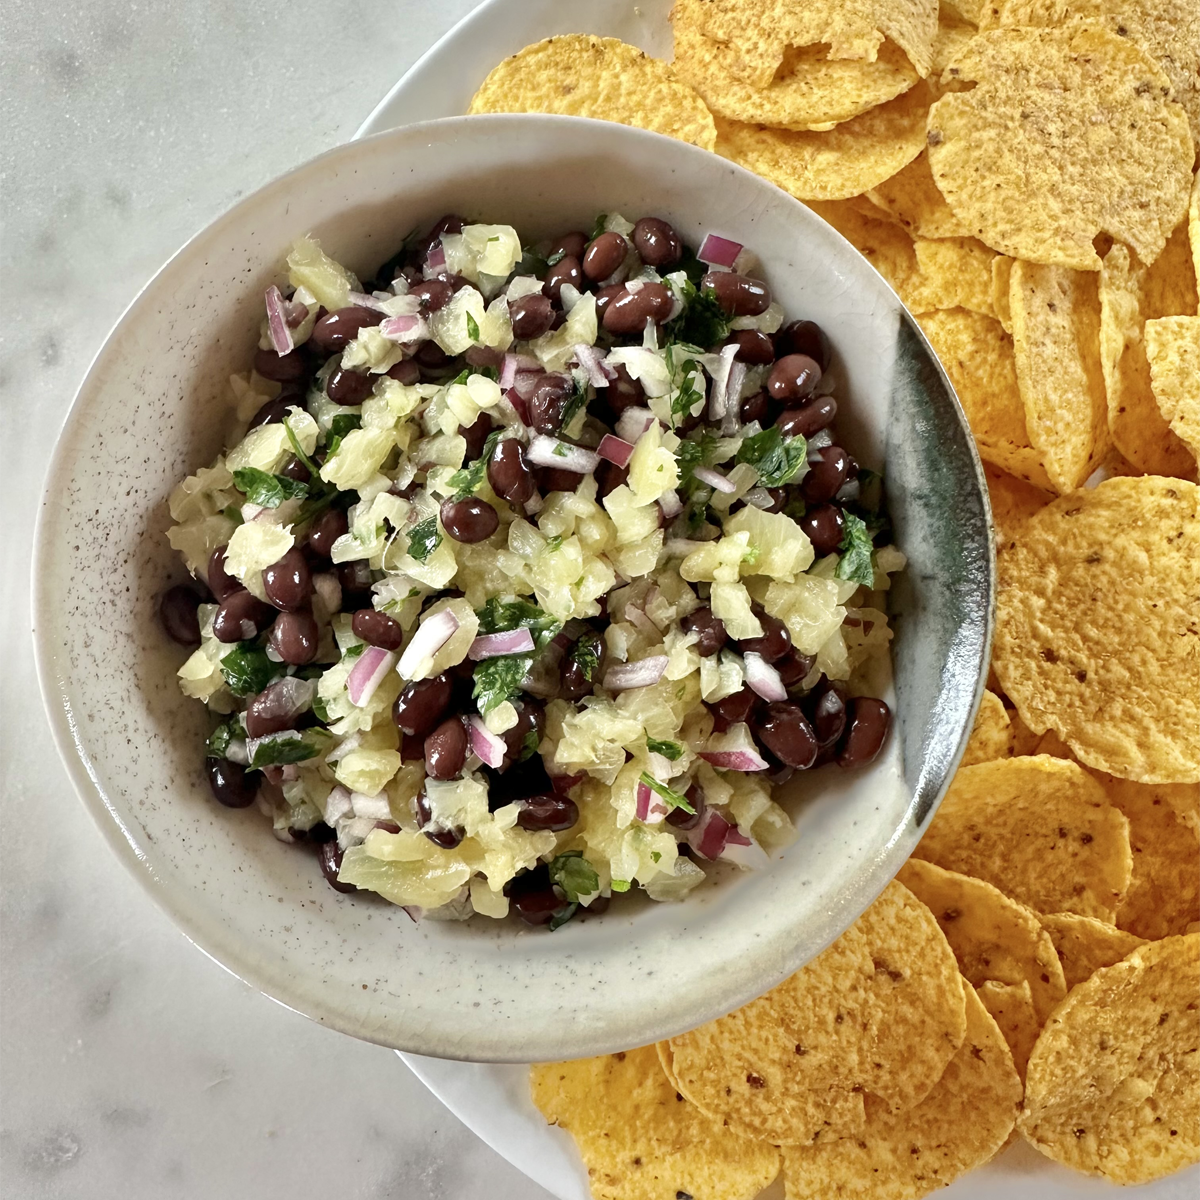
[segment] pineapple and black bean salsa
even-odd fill
[[[608,215],[549,244],[523,248],[514,229],[445,217],[362,283],[306,237],[288,255],[289,287],[269,289],[254,369],[231,379],[239,423],[228,450],[173,491],[169,538],[197,582],[167,590],[160,611],[168,634],[195,649],[178,673],[183,690],[216,714],[205,765],[215,800],[234,809],[257,803],[282,841],[310,849],[333,888],[376,892],[415,915],[519,917],[554,928],[636,886],[658,901],[684,898],[715,859],[754,869],[795,834],[771,790],[794,773],[828,763],[857,768],[876,757],[890,728],[887,704],[860,693],[860,667],[890,641],[881,594],[905,558],[887,543],[880,482],[836,444],[826,336],[812,320],[787,323],[747,250],[713,234],[694,253],[665,220]]]

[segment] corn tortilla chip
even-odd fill
[[[710,150],[714,148],[716,137],[711,115],[699,96],[676,76],[671,67],[616,39],[579,34],[555,37],[530,45],[494,68],[474,95],[468,110],[470,114],[505,112],[540,112],[604,119],[669,135]]]
[[[1013,730],[1014,752],[1014,757],[1024,757],[1034,755],[1041,737],[1028,728],[1015,708],[1008,708],[1010,722]]]
[[[786,1147],[783,1154],[787,1200],[819,1200],[851,1196],[864,1200],[914,1200],[950,1183],[954,1179],[990,1159],[1003,1144],[1013,1128],[1023,1089],[1005,1038],[972,988],[966,991],[967,1034],[963,1044],[930,1094],[915,1108],[896,1114],[874,1097],[868,1097],[866,1128],[861,1136],[810,1146]]]
[[[934,239],[918,238],[914,243],[917,273],[907,293],[902,295],[907,307],[915,313],[944,309],[962,308],[994,317],[991,289],[993,251],[974,238],[955,238]]]
[[[914,859],[907,862],[896,877],[932,912],[955,954],[963,977],[976,988],[989,980],[1016,986],[1027,982],[1040,1024],[1067,993],[1065,980],[1053,942],[1041,926],[1037,914],[1005,895],[990,883],[939,867],[929,862]]]
[[[1040,920],[1054,943],[1059,956],[1068,990],[1088,979],[1096,970],[1118,963],[1144,942],[1142,938],[1105,922],[1071,913],[1042,914]]]
[[[1028,981],[1015,985],[989,980],[975,988],[976,993],[985,1008],[996,1023],[1008,1046],[1019,1078],[1024,1081],[1028,1059],[1042,1027],[1035,1010]]]
[[[1148,476],[1114,478],[1052,502],[1026,522],[1015,545],[1000,556],[993,662],[1005,694],[1014,702],[1026,724],[1040,734],[1053,727],[1083,764],[1146,783],[1195,782],[1200,775],[1200,487],[1184,481]]]
[[[1200,1160],[1200,942],[1200,935],[1194,934],[1142,945],[1120,963],[1099,970],[1072,991],[1044,1028],[1028,1064],[1024,1109],[1017,1122],[1022,1134],[1042,1153],[1073,1168],[1124,1184],[1145,1183]]]
[[[831,225],[857,249],[901,296],[910,287],[917,270],[914,244],[908,234],[894,222],[883,219],[883,215],[861,197],[838,201],[808,201],[807,206]]]
[[[985,691],[960,765],[965,766],[1010,756],[1012,752],[1012,730],[1008,715],[999,696],[990,691]]]
[[[979,26],[981,18],[981,11],[984,5],[984,0],[942,0],[943,9],[948,8],[973,25]]]
[[[1061,493],[1080,487],[1104,457],[1108,447],[1107,410],[1104,376],[1100,359],[1100,308],[1096,274],[1017,261],[1011,269],[1009,301],[1017,379],[1025,410],[1028,434],[1055,489]]]
[[[1171,81],[1138,46],[1102,29],[1005,29],[976,36],[947,70],[946,76],[977,85],[971,90],[946,94],[930,109],[928,130],[929,156],[935,182],[971,234],[1000,252],[1030,261],[1095,272],[1101,265],[1092,241],[1103,232],[1133,247],[1145,263],[1154,261],[1186,209],[1194,152],[1184,111],[1170,100]]]
[[[992,261],[992,297],[994,312],[1006,333],[1012,335],[1012,323],[1010,303],[1010,292],[1012,268],[1017,260],[1007,256],[998,254]]]
[[[933,180],[927,154],[923,151],[911,163],[867,193],[868,199],[885,213],[897,221],[915,237],[934,238],[967,237],[970,230],[951,210]]]
[[[1130,881],[1131,861],[1126,818],[1110,804],[1101,786],[1077,764],[1044,756],[997,760],[959,770],[913,857],[986,881],[1035,911],[1068,911],[1112,921]]]
[[[921,152],[930,93],[922,83],[897,98],[838,125],[828,132],[794,132],[716,118],[718,153],[759,174],[800,199],[835,200],[860,195],[892,176]]]
[[[709,0],[702,31],[710,38],[731,45],[739,57],[739,67],[746,82],[761,89],[767,87],[781,63],[787,46],[827,45],[829,58],[875,61],[886,36],[904,51],[921,76],[930,73],[931,51],[938,24],[938,0],[735,0]]]
[[[1011,340],[996,320],[963,308],[923,314],[917,318],[955,389],[983,459],[1038,487],[1049,489],[1050,482],[1038,454],[1029,442],[1024,409],[1018,388]]]
[[[1181,821],[1200,838],[1200,787],[1193,785],[1171,785],[1160,787],[1160,793],[1166,801],[1174,810]]]
[[[679,1092],[678,1081],[674,1073],[673,1065],[669,1042],[661,1041],[655,1044],[655,1048],[660,1066],[664,1073],[670,1086],[678,1093]]]
[[[826,46],[788,47],[779,68],[767,86],[760,89],[745,82],[738,72],[734,47],[705,37],[701,29],[706,0],[677,0],[671,14],[674,36],[674,69],[679,78],[694,88],[714,113],[730,119],[794,130],[825,130],[895,98],[913,86],[919,77],[904,53],[892,43],[885,43],[875,62],[828,58]]]
[[[1200,174],[1196,174],[1189,204],[1188,225],[1189,239],[1193,262],[1194,272],[1200,287]]]
[[[1176,316],[1147,321],[1144,330],[1146,354],[1148,359],[1152,391],[1161,413],[1169,422],[1171,429],[1187,446],[1194,457],[1200,460],[1200,316]]]
[[[713,1123],[680,1097],[660,1070],[654,1046],[611,1055],[568,1062],[535,1065],[531,1070],[532,1099],[548,1122],[570,1131],[588,1170],[589,1185],[596,1200],[674,1200],[680,1194],[750,1200],[774,1179],[780,1166],[776,1147],[742,1138]]]
[[[673,1066],[681,1092],[702,1110],[736,1132],[785,1144],[800,1144],[862,1132],[864,1089],[896,1109],[911,1108],[927,1096],[962,1042],[966,1029],[963,990],[953,953],[929,911],[894,881],[852,927],[812,962],[770,992],[733,1013],[669,1041]]]
[[[978,32],[975,24],[962,18],[953,8],[944,3],[939,6],[939,23],[931,49],[931,64],[929,78],[931,84],[939,95],[945,90],[941,82],[943,71],[958,55],[966,44]]]
[[[1046,731],[1038,741],[1033,753],[1039,755],[1046,755],[1061,759],[1075,761],[1075,758],[1069,747],[1053,729]]]
[[[984,469],[987,482],[998,551],[1006,548],[1018,536],[1021,524],[1054,498],[1053,493],[1040,489],[1001,470],[990,463],[984,463]]]

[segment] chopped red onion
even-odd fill
[[[427,618],[419,627],[401,656],[397,669],[402,678],[411,679],[416,671],[428,660],[433,658],[459,628],[459,620],[451,610],[444,609]]]
[[[667,655],[655,655],[633,662],[616,664],[609,668],[603,680],[603,686],[610,691],[623,691],[653,685],[661,679],[669,662]]]
[[[657,639],[661,636],[661,632],[648,615],[640,608],[633,605],[626,605],[625,614],[628,621],[641,631]]]
[[[612,463],[621,468],[627,466],[634,449],[632,444],[611,434],[605,434],[596,450],[600,458]]]
[[[546,435],[538,434],[531,441],[526,453],[527,460],[536,465],[558,468],[582,475],[588,475],[595,471],[600,461],[599,456],[594,452]]]
[[[482,718],[475,713],[469,718],[471,747],[485,765],[492,768],[500,768],[506,751],[506,746],[504,740],[488,730]]]
[[[732,269],[733,265],[742,249],[742,244],[730,240],[711,233],[705,236],[697,255],[700,261],[708,264]]]
[[[683,502],[676,490],[669,490],[659,497],[658,504],[665,517],[669,520],[678,515],[684,508]]]
[[[744,495],[743,499],[747,505],[766,510],[771,509],[774,505],[775,501],[766,488],[757,485]]]
[[[736,412],[740,399],[747,372],[747,367],[745,363],[736,359],[731,366],[726,387],[726,392],[729,410]]]
[[[624,410],[621,414],[616,425],[616,433],[619,438],[633,444],[658,420],[649,408],[632,407]]]
[[[527,398],[522,396],[515,387],[507,390],[504,394],[522,424],[528,426],[529,420],[527,402]]]
[[[609,378],[604,371],[601,364],[601,356],[594,346],[581,343],[574,346],[575,360],[586,370],[589,380],[595,388],[607,388],[609,384]]]
[[[725,476],[710,467],[699,466],[694,468],[693,473],[695,478],[721,492],[729,494],[736,492],[736,485]]]
[[[744,654],[745,676],[746,683],[754,692],[767,701],[782,701],[787,699],[787,692],[778,671],[759,654],[752,652]]]
[[[514,630],[482,635],[475,639],[468,650],[468,657],[473,661],[480,661],[497,656],[529,652],[535,649],[534,641],[529,629],[523,627]]]
[[[427,325],[419,315],[409,314],[386,318],[378,327],[382,336],[398,343],[409,343],[428,339],[429,334]]]
[[[764,849],[752,838],[746,837],[735,826],[726,833],[725,843],[718,856],[723,860],[732,862],[744,869],[759,870],[769,865],[769,859]]]
[[[513,384],[513,388],[523,400],[527,401],[532,398],[534,392],[543,378],[545,373],[539,368],[528,369],[518,363],[517,372]]]
[[[330,792],[325,802],[323,815],[325,823],[334,828],[340,819],[352,813],[353,808],[350,790],[341,785],[337,785]]]
[[[728,384],[735,356],[740,348],[736,342],[722,347],[716,368],[711,372],[712,380],[712,387],[709,397],[709,421],[720,421],[727,413],[729,402]]]
[[[502,391],[506,391],[514,385],[517,369],[517,356],[512,354],[505,354],[499,376],[498,382]]]
[[[426,256],[425,264],[427,269],[438,270],[445,267],[446,261],[444,247],[439,239],[429,250]]]
[[[725,847],[727,838],[731,830],[736,830],[716,809],[708,808],[704,812],[696,826],[687,832],[686,839],[693,850],[702,857],[711,860],[718,858]]]
[[[699,752],[699,757],[716,767],[750,772],[768,769],[769,764],[758,752],[748,726],[744,723],[738,723],[725,732],[711,736],[705,750]]]
[[[352,703],[360,708],[368,703],[382,680],[395,666],[397,657],[394,653],[375,646],[366,646],[352,668],[347,679],[347,692]]]
[[[636,806],[635,815],[638,820],[646,824],[656,824],[661,823],[668,813],[668,809],[659,796],[644,782],[639,780],[636,791]]]
[[[376,311],[385,312],[384,302],[370,294],[354,291],[348,291],[347,296],[347,304],[368,308]]]
[[[297,300],[284,300],[282,307],[285,320],[289,329],[294,329],[300,325],[307,319],[309,312],[308,306]]]
[[[294,350],[294,340],[288,324],[282,295],[277,285],[273,285],[266,290],[265,301],[268,323],[268,332],[272,346],[278,355],[282,356]]]

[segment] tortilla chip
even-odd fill
[[[674,1072],[669,1042],[661,1041],[655,1044],[655,1048],[660,1066],[664,1073],[670,1086],[678,1093],[679,1092],[678,1081]]]
[[[1042,914],[1040,920],[1057,949],[1068,991],[1087,979],[1098,969],[1112,965],[1122,960],[1143,943],[1142,938],[1096,919],[1068,913]]]
[[[963,237],[934,240],[920,238],[915,243],[917,273],[907,293],[901,295],[910,311],[917,313],[941,309],[962,308],[994,317],[991,289],[993,251],[975,239]]]
[[[679,1090],[701,1109],[736,1132],[788,1145],[863,1132],[865,1090],[896,1109],[912,1108],[930,1093],[964,1038],[966,1029],[963,990],[953,953],[929,911],[898,883],[893,882],[849,930],[812,962],[770,992],[733,1013],[669,1041]]]
[[[1125,246],[1116,243],[1104,258],[1100,278],[1101,321],[1100,344],[1106,391],[1108,425],[1113,442],[1122,455],[1138,468],[1152,474],[1184,476],[1196,472],[1192,454],[1170,425],[1154,396],[1142,327],[1147,318],[1170,314],[1150,310],[1151,298],[1147,293],[1147,271]],[[1175,261],[1174,246],[1180,236],[1176,233],[1152,270],[1158,272],[1161,265]],[[1155,288],[1161,306],[1164,288]]]
[[[779,1150],[762,1142],[750,1141],[716,1125],[680,1097],[660,1070],[653,1045],[612,1055],[561,1063],[539,1064],[531,1068],[531,1097],[547,1121],[570,1132],[588,1169],[589,1186],[596,1200],[674,1200],[678,1195],[717,1196],[731,1200],[753,1200],[779,1173]]]
[[[826,46],[813,45],[786,49],[781,64],[767,86],[760,89],[749,84],[739,75],[736,49],[704,36],[701,25],[708,5],[702,0],[677,0],[671,14],[674,36],[674,69],[679,78],[694,88],[713,112],[726,118],[793,130],[827,130],[907,91],[919,78],[904,52],[887,41],[874,62],[828,58]]]
[[[1144,328],[1145,348],[1149,364],[1151,387],[1162,416],[1169,421],[1171,429],[1187,446],[1193,456],[1200,460],[1200,316],[1175,316],[1147,321]]]
[[[980,25],[981,15],[985,0],[941,0],[942,8],[948,8],[959,15],[966,21],[976,26]]]
[[[1092,241],[1103,232],[1133,247],[1145,263],[1154,261],[1186,209],[1194,153],[1184,110],[1168,100],[1172,84],[1162,70],[1136,45],[1102,29],[1007,29],[975,36],[945,74],[976,87],[942,96],[930,110],[928,132],[930,162],[936,184],[972,235],[1004,254],[1040,263],[1093,272],[1101,265]]]
[[[1028,1059],[1043,1025],[1035,1011],[1028,981],[1015,985],[989,980],[978,986],[975,991],[983,1005],[996,1023],[1008,1046],[1019,1078],[1024,1082]]]
[[[856,248],[901,296],[910,287],[917,270],[914,244],[908,234],[896,223],[883,219],[883,215],[861,197],[840,201],[808,201],[806,206],[831,225]]]
[[[1007,708],[1013,732],[1014,757],[1030,756],[1036,754],[1038,744],[1042,736],[1029,729],[1015,708]]]
[[[1018,535],[1022,523],[1042,508],[1054,498],[1053,493],[1040,489],[1001,470],[990,463],[985,463],[984,468],[989,494],[998,550],[1010,545]]]
[[[782,62],[787,46],[827,45],[830,59],[858,59],[875,62],[886,36],[904,51],[921,76],[930,73],[931,51],[938,24],[938,0],[709,0],[702,31],[710,38],[731,45],[739,58],[739,70],[744,81],[760,89],[768,86]]]
[[[1043,756],[999,760],[959,769],[913,857],[986,881],[1029,908],[1044,912],[1068,911],[1112,921],[1130,882],[1131,862],[1126,818],[1110,804],[1102,787],[1077,764]]]
[[[950,1183],[954,1179],[990,1159],[1004,1143],[1013,1127],[1023,1090],[1005,1038],[973,989],[966,989],[967,1034],[963,1044],[928,1097],[913,1109],[895,1114],[874,1097],[868,1097],[866,1126],[861,1136],[809,1146],[785,1148],[783,1155],[787,1200],[821,1200],[851,1196],[859,1200],[914,1200]]]
[[[897,173],[922,151],[930,93],[922,83],[893,100],[838,125],[828,132],[797,132],[716,118],[718,153],[759,174],[800,199],[835,200],[860,195]]]
[[[1039,739],[1033,753],[1039,755],[1045,755],[1066,760],[1076,761],[1069,747],[1054,730],[1048,730]]]
[[[1124,1184],[1145,1183],[1200,1160],[1200,935],[1194,934],[1142,945],[1121,963],[1099,970],[1072,991],[1044,1028],[1028,1064],[1024,1109],[1018,1120],[1019,1131],[1043,1154],[1073,1168]]]
[[[1100,307],[1096,274],[1016,261],[1011,270],[1009,299],[1017,379],[1025,410],[1028,434],[1056,491],[1063,493],[1081,486],[1104,457],[1108,446],[1107,409],[1104,376],[1100,360]]]
[[[939,96],[946,90],[941,82],[944,70],[961,52],[967,42],[976,35],[977,29],[974,23],[963,18],[944,2],[939,7],[939,18],[938,27],[931,50],[931,67],[928,79]]]
[[[574,34],[550,38],[529,46],[499,64],[489,74],[471,101],[468,113],[534,112],[591,117],[652,130],[712,150],[717,140],[712,117],[701,98],[665,64],[616,39]]]
[[[965,750],[960,765],[965,766],[1010,756],[1012,752],[1012,731],[1008,715],[999,697],[991,691],[985,691]]]
[[[923,151],[911,163],[867,193],[868,199],[885,213],[897,221],[915,237],[934,238],[967,237],[969,231],[948,206],[933,180],[927,154]]]
[[[1029,727],[1040,734],[1053,727],[1083,764],[1146,783],[1195,782],[1200,774],[1200,487],[1178,479],[1117,477],[1054,501],[1026,522],[1016,543],[999,558],[997,612],[993,662],[1003,688]]]
[[[1195,276],[1200,287],[1200,174],[1198,174],[1194,182],[1189,204],[1188,227],[1189,239]]]
[[[1005,255],[997,255],[992,262],[992,301],[995,314],[1005,331],[1011,336],[1012,332],[1012,322],[1010,302],[1011,277],[1013,265],[1017,260]]]
[[[965,413],[982,458],[1038,487],[1049,488],[1050,484],[1037,452],[1029,442],[1024,409],[1018,388],[1011,340],[993,318],[964,309],[953,309],[925,314],[917,318],[947,373]]]
[[[1193,785],[1171,785],[1159,787],[1160,794],[1173,809],[1183,824],[1200,837],[1200,788]]]

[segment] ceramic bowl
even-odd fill
[[[188,243],[152,280],[114,329],[80,388],[51,465],[37,533],[33,607],[42,691],[58,742],[78,791],[122,862],[195,943],[225,967],[288,1007],[357,1037],[429,1055],[491,1061],[524,1061],[598,1054],[672,1035],[731,1009],[773,986],[825,947],[872,901],[919,840],[961,753],[982,685],[990,639],[993,574],[986,490],[966,424],[935,357],[891,290],[849,244],[801,205],[751,173],[688,145],[618,125],[562,117],[490,116],[449,119],[401,129],[332,150],[248,197]],[[449,211],[515,226],[527,241],[590,225],[597,211],[668,217],[694,246],[710,228],[750,246],[790,317],[817,318],[833,340],[843,439],[864,465],[886,465],[892,518],[910,565],[893,591],[896,728],[885,754],[869,769],[843,774],[833,767],[801,778],[797,841],[767,869],[707,885],[682,904],[620,903],[603,916],[547,933],[507,921],[421,922],[375,898],[343,896],[328,888],[309,853],[278,842],[257,812],[220,809],[209,796],[200,754],[210,722],[202,706],[180,695],[174,674],[184,655],[159,632],[156,597],[183,574],[166,541],[166,498],[177,481],[218,454],[231,417],[227,378],[247,364],[258,335],[262,298],[294,238],[311,231],[334,257],[368,276],[410,232]]]

